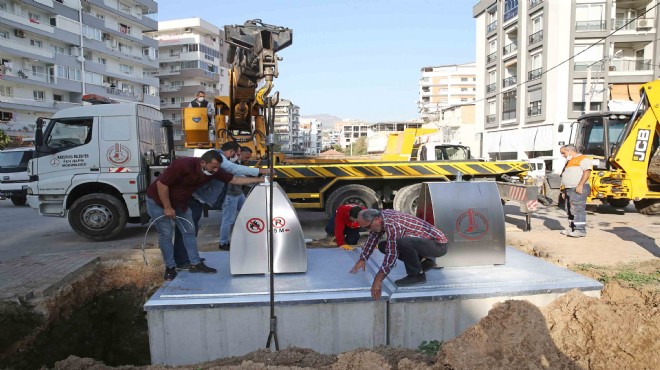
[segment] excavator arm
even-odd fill
[[[224,41],[228,44],[227,61],[230,65],[229,76],[229,94],[225,96],[216,96],[214,102],[216,113],[213,124],[215,131],[215,143],[208,142],[209,146],[218,148],[227,141],[237,141],[243,146],[250,147],[257,159],[265,158],[266,150],[265,140],[266,134],[266,124],[264,118],[264,109],[267,97],[273,87],[273,80],[279,76],[278,63],[281,59],[276,53],[292,44],[292,30],[284,27],[266,24],[259,19],[247,20],[243,25],[224,26]],[[206,129],[200,121],[204,121],[203,112],[198,108],[184,108],[184,126],[194,127],[196,122],[199,130]],[[188,135],[186,131],[186,147],[199,146],[197,142],[188,142]],[[198,109],[199,113],[194,117],[192,109]],[[190,110],[191,114],[186,115],[186,110]]]

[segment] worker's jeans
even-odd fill
[[[565,193],[566,197],[565,202],[565,207],[568,217],[570,230],[575,231],[586,232],[586,203],[587,197],[590,193],[591,189],[589,184],[584,184],[582,194],[577,194],[574,187],[565,189]]]
[[[421,259],[424,257],[431,258],[443,257],[447,252],[447,244],[427,239],[415,237],[403,237],[396,240],[396,248],[399,254],[398,259],[403,261],[407,275],[411,276],[420,274],[422,271]],[[386,241],[383,241],[378,244],[378,248],[381,253],[385,253]]]
[[[344,239],[346,244],[351,245],[356,245],[360,238],[360,228],[352,228],[344,226]],[[333,215],[328,222],[325,228],[326,233],[331,236],[336,236],[334,235],[335,229],[335,215]]]
[[[220,235],[219,244],[228,244],[230,241],[231,231],[239,213],[245,201],[245,194],[235,195],[227,194],[222,205],[222,219],[220,227]]]
[[[177,228],[175,229],[174,248],[174,256],[175,262],[177,266],[182,266],[185,264],[190,262],[186,249],[181,231]],[[195,236],[197,236],[199,229],[199,222],[201,218],[204,208],[204,204],[192,198],[188,202],[188,206],[190,211],[192,215],[192,221],[195,227]]]
[[[174,232],[173,226],[173,220],[165,217],[158,218],[164,215],[164,209],[160,206],[152,199],[148,197],[146,198],[147,211],[152,220],[156,220],[154,223],[158,231],[159,237],[159,245],[167,268],[177,267],[174,258],[174,246],[172,241]],[[185,248],[192,264],[194,265],[200,263],[200,258],[198,253],[196,236],[190,207],[186,211],[176,210],[176,216],[184,218],[184,220],[178,218],[174,220],[176,227],[181,231]]]

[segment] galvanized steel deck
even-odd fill
[[[311,348],[322,353],[339,353],[361,347],[372,347],[384,344],[415,348],[424,340],[448,340],[458,335],[485,316],[495,303],[510,299],[525,299],[539,306],[546,305],[560,295],[572,289],[578,289],[592,296],[598,296],[603,286],[598,282],[508,247],[505,265],[474,267],[448,267],[427,272],[427,284],[397,289],[393,282],[406,274],[400,261],[383,284],[383,297],[377,302],[372,300],[370,292],[371,283],[383,256],[376,250],[367,265],[367,271],[352,275],[349,271],[359,256],[359,249],[349,252],[338,249],[308,249],[308,272],[299,274],[276,274],[275,281],[279,340],[281,348],[292,346]],[[165,284],[145,303],[148,318],[152,362],[171,365],[189,364],[227,356],[241,355],[263,347],[269,330],[269,275],[232,276],[229,272],[229,254],[225,252],[202,253],[208,265],[219,269],[217,274],[193,274],[184,271],[173,281]]]

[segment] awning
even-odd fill
[[[610,87],[610,100],[623,101],[630,101],[639,102],[640,98],[640,89],[643,84],[612,84]]]
[[[484,139],[487,152],[491,153],[504,152],[518,152],[519,136],[519,130],[509,130],[503,131],[484,132]]]
[[[486,132],[484,134],[484,138],[486,150],[490,153],[503,152],[534,151],[546,151],[555,149],[553,137],[554,125],[545,125],[543,126],[529,127],[511,130]]]
[[[522,128],[520,136],[521,140],[520,146],[523,151],[546,151],[554,149],[553,133],[554,125],[546,125],[542,126]]]

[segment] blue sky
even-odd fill
[[[427,66],[473,62],[475,58],[475,23],[472,17],[472,8],[477,1],[455,0],[334,0],[279,0],[250,2],[236,1],[200,1],[160,0],[159,4],[158,20],[199,17],[219,27],[229,24],[242,24],[245,20],[259,18],[266,23],[291,28],[293,32],[293,44],[278,54],[285,59],[279,64],[280,75],[275,83],[281,97],[289,99],[301,108],[301,115],[329,114],[344,118],[360,119],[371,122],[414,119],[418,117],[416,102],[421,68]]]

